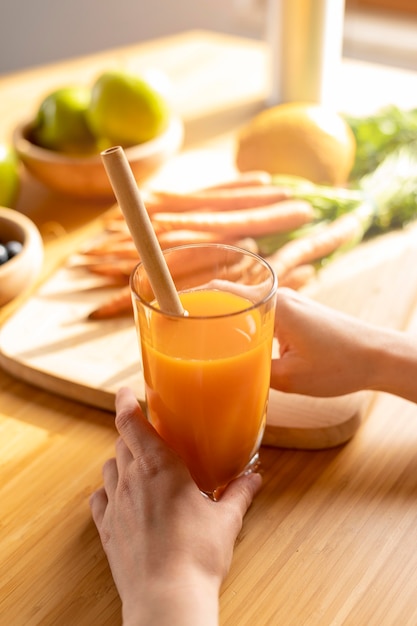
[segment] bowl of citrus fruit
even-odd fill
[[[180,149],[183,139],[183,125],[181,119],[172,111],[168,97],[147,78],[127,70],[109,70],[99,75],[91,85],[64,85],[44,95],[33,117],[17,126],[13,135],[14,148],[27,170],[46,186],[60,193],[86,198],[109,198],[113,193],[99,153],[115,145],[122,146],[139,185],[154,174],[172,156]]]

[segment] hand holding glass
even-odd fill
[[[256,467],[265,424],[269,390],[277,279],[269,265],[258,255],[233,246],[214,244],[202,245],[197,244],[164,250],[164,256],[176,285],[186,315],[167,314],[159,309],[143,265],[139,264],[131,275],[132,302],[141,351],[148,418],[162,438],[181,456],[201,491],[214,499],[218,498],[223,488],[234,478]]]

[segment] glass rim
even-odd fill
[[[213,315],[185,315],[169,312],[165,312],[141,296],[134,287],[133,283],[136,272],[143,265],[143,261],[139,261],[130,274],[129,281],[130,290],[133,297],[148,309],[156,313],[172,318],[195,320],[212,320],[235,316],[243,314],[260,307],[275,297],[278,286],[278,278],[276,273],[270,264],[259,254],[233,244],[208,242],[209,243],[197,243],[183,244],[179,246],[174,246],[161,250],[164,256],[168,253],[180,250],[194,248],[220,248],[232,250],[234,252],[240,253],[253,258],[262,265],[270,274],[272,280],[271,285],[267,293],[260,299],[251,305],[240,310],[225,314]],[[185,293],[193,289],[184,290]]]

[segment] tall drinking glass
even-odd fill
[[[164,254],[185,311],[185,316],[167,314],[159,309],[142,263],[133,270],[130,283],[135,320],[141,352],[148,418],[165,442],[181,456],[201,491],[215,500],[232,479],[257,467],[260,447],[265,426],[269,390],[277,279],[271,267],[260,256],[234,246],[219,244],[194,244],[168,249]]]

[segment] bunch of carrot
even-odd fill
[[[242,174],[227,182],[188,193],[175,193],[167,191],[152,191],[144,196],[145,203],[159,241],[162,248],[188,243],[209,242],[226,242],[244,247],[263,254],[276,271],[280,284],[297,289],[306,284],[315,274],[315,263],[347,245],[362,238],[366,219],[363,209],[348,210],[340,215],[322,208],[318,210],[310,200],[308,193],[299,193],[289,179],[278,180],[263,172],[250,172]],[[139,259],[121,211],[117,207],[105,216],[103,233],[100,240],[84,248],[77,257],[77,263],[82,264],[88,271],[104,276],[121,287],[113,297],[90,314],[90,319],[102,319],[117,316],[132,311],[128,283],[129,276]],[[261,247],[268,238],[276,243],[265,250]],[[193,272],[197,269],[191,264],[182,272]],[[361,206],[355,198],[354,206]]]

